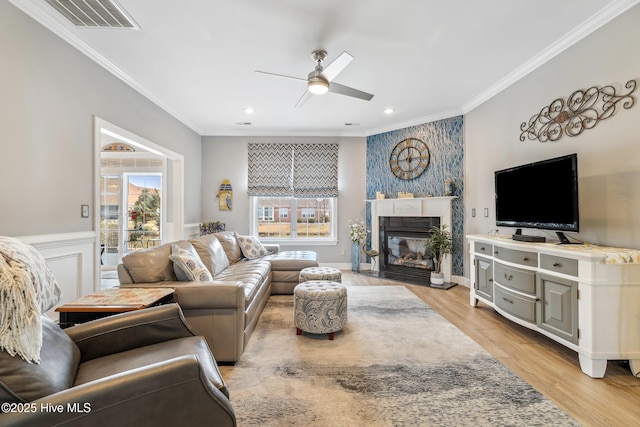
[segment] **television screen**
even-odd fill
[[[579,231],[578,196],[577,154],[560,157],[515,167],[495,172],[496,222],[497,226],[503,226],[544,229],[562,231]]]

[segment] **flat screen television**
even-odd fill
[[[496,226],[516,227],[517,231],[513,236],[514,240],[534,242],[546,241],[544,237],[523,235],[520,228],[532,228],[556,231],[561,243],[571,243],[563,231],[579,232],[578,185],[578,174],[577,153],[514,167],[495,172]]]

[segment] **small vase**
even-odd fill
[[[452,184],[451,180],[447,179],[446,181],[445,179],[445,196],[451,196],[453,195],[453,191]]]
[[[357,243],[352,243],[351,259],[352,261],[352,271],[360,273],[360,245]]]

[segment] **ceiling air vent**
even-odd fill
[[[75,25],[76,27],[110,28],[139,29],[135,23],[117,3],[113,0],[45,0],[52,6]]]

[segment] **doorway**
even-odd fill
[[[162,217],[164,198],[162,192],[162,184],[164,173],[163,168],[158,168],[158,172],[142,172],[130,166],[126,167],[113,167],[117,159],[107,157],[102,160],[100,187],[100,253],[101,277],[110,276],[107,271],[116,269],[123,256],[134,250],[144,249],[156,246],[162,242]]]
[[[96,176],[95,229],[98,234],[96,248],[95,289],[102,289],[118,285],[117,266],[127,253],[156,246],[164,242],[182,238],[184,225],[183,218],[183,156],[166,149],[103,120],[95,117],[96,163]]]

